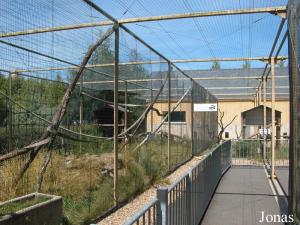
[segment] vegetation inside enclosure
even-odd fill
[[[30,45],[20,49],[17,44],[25,44],[30,35],[9,49],[13,60],[23,58],[21,64],[14,63],[0,73],[0,178],[1,182],[0,201],[6,200],[34,192],[47,193],[63,197],[64,223],[73,225],[86,224],[116,204],[130,199],[145,190],[192,156],[191,134],[197,133],[198,138],[192,139],[199,152],[215,141],[215,137],[204,133],[203,127],[209,127],[209,133],[216,133],[217,121],[213,118],[217,113],[202,112],[197,123],[202,126],[192,126],[190,110],[194,100],[205,103],[216,103],[216,98],[175,65],[124,28],[115,26],[104,27],[88,33],[86,29],[53,33],[53,50],[49,56],[44,48],[49,49],[47,38],[43,40],[30,40]],[[186,111],[185,122],[173,125],[166,120],[166,113],[175,111]],[[118,176],[114,176],[115,169],[115,151],[117,151],[117,163]],[[80,39],[80,47],[72,41],[75,36]],[[57,56],[56,44],[60,45],[61,52]],[[72,49],[69,55],[65,54],[68,49]],[[30,55],[19,57],[25,52]],[[61,38],[69,34],[69,38]],[[46,54],[36,54],[40,51]],[[91,38],[86,37],[91,34]]]
[[[288,160],[289,158],[289,141],[287,140],[281,140],[276,143],[275,152],[276,153],[275,156],[275,160]]]
[[[261,160],[263,159],[262,154],[263,154],[262,143],[260,140],[240,140],[240,141],[233,143],[232,148],[233,148],[232,157],[235,158],[244,158],[252,160]]]
[[[232,156],[234,158],[243,158],[260,161],[263,160],[263,140],[240,140],[240,141],[233,143],[232,148],[233,149]],[[278,160],[287,160],[289,157],[289,144],[288,140],[282,140],[278,141],[275,141],[275,159]],[[271,141],[267,139],[266,152],[266,159],[271,159]]]
[[[46,201],[50,199],[50,197],[44,196],[32,196],[34,197],[30,197],[16,201],[11,202],[1,205],[0,206],[0,219],[1,217],[2,216],[12,214],[16,213],[16,212],[29,207]]]
[[[78,154],[79,148],[72,145],[68,146],[67,153],[56,149],[53,153],[52,158],[43,183],[41,192],[62,196],[63,200],[65,219],[65,224],[82,224],[86,223],[108,209],[113,206],[113,164],[112,141],[105,141],[98,145],[92,144],[84,144],[82,153]],[[135,139],[127,146],[127,150],[120,151],[118,164],[119,172],[119,185],[118,189],[120,201],[127,200],[142,192],[150,186],[161,179],[168,171],[167,160],[167,141],[166,137],[162,138],[159,136],[144,145],[140,148],[134,150],[141,140]],[[36,178],[46,151],[43,150],[31,166],[22,180],[16,189],[12,188],[13,181],[24,159],[22,158],[15,158],[3,165],[1,169],[5,168],[4,175],[8,174],[11,176],[3,176],[5,186],[0,189],[0,196],[6,199],[8,194],[12,198],[27,193],[33,192],[36,184]],[[173,167],[190,156],[190,140],[174,140],[171,147],[176,147],[177,151],[172,152],[171,163]]]

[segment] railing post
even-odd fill
[[[157,189],[157,197],[159,201],[160,206],[158,220],[158,225],[168,225],[168,188],[160,188],[162,189]]]
[[[186,213],[187,211],[186,219],[187,217],[186,223],[188,224],[192,224],[193,219],[192,216],[193,216],[192,209],[192,171],[190,171],[187,177],[186,190],[187,197],[186,204]]]
[[[114,152],[114,200],[115,205],[118,205],[118,168],[117,164],[118,160],[118,86],[119,66],[119,26],[115,30],[115,49],[114,70],[114,129],[113,138],[114,144],[113,142]],[[118,26],[118,24],[114,25]]]

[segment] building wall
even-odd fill
[[[175,111],[185,111],[186,113],[186,122],[172,122],[171,125],[171,133],[178,136],[185,137],[191,137],[191,103],[189,102],[182,102],[176,109]],[[155,111],[152,111],[153,117],[153,130],[154,130],[161,124],[163,117],[158,115]],[[168,103],[163,102],[161,103],[155,103],[153,107],[158,110],[159,110],[160,113],[167,112],[168,110]],[[150,132],[151,130],[151,111],[149,112],[147,116],[147,131]],[[168,131],[167,123],[164,123],[161,129],[162,129],[163,133]],[[176,104],[177,103],[171,103],[171,108],[173,108]]]
[[[249,100],[250,101],[240,101],[234,100],[228,101],[218,101],[218,107],[224,114],[223,123],[226,125],[232,120],[235,115],[237,116],[233,123],[228,127],[226,129],[223,135],[225,139],[225,132],[229,132],[229,138],[237,138],[237,134],[240,135],[241,133],[242,125],[241,127],[242,122],[241,113],[254,107],[254,102]],[[175,111],[186,111],[186,123],[171,123],[171,130],[172,134],[176,135],[181,136],[191,137],[191,103],[187,102],[182,102]],[[275,104],[275,109],[281,112],[281,136],[285,133],[289,134],[289,120],[290,122],[289,113],[289,100],[277,100]],[[153,110],[153,129],[157,128],[161,122],[163,117],[159,116]],[[168,104],[164,102],[162,103],[155,103],[153,106],[161,112],[168,111]],[[149,113],[147,117],[147,131],[151,131],[151,113]],[[162,132],[167,132],[167,124],[165,123],[162,127]],[[271,107],[271,103],[272,102],[268,101],[266,106]],[[172,107],[176,105],[176,103],[172,103],[171,106]]]
[[[236,132],[239,136],[241,132],[241,126],[242,122],[241,113],[254,107],[254,102],[252,101],[236,101],[231,100],[233,101],[219,101],[218,104],[218,108],[224,113],[223,124],[227,124],[233,119],[235,115],[237,116],[233,123],[226,129],[223,135],[224,138],[225,136],[225,132],[229,132],[229,138],[237,138]],[[281,112],[281,135],[283,135],[283,133],[287,133],[288,136],[289,134],[289,123],[290,119],[289,114],[289,101],[287,100],[277,100],[275,104],[275,109]],[[271,103],[269,100],[267,103],[267,107],[271,107]]]

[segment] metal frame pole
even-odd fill
[[[67,30],[72,30],[76,29],[93,27],[108,26],[113,25],[114,22],[120,24],[125,24],[146,22],[168,20],[194,18],[217,16],[240,15],[244,14],[267,13],[279,14],[280,13],[286,13],[286,6],[274,6],[276,7],[256,8],[248,9],[226,10],[215,11],[203,12],[196,12],[179,14],[163,15],[143,17],[132,18],[128,18],[117,20],[113,18],[107,13],[99,9],[100,12],[110,20],[99,21],[99,22],[77,24],[64,26],[48,27],[28,30],[22,31],[18,31],[6,33],[1,33],[0,37],[11,37],[25,35],[40,33],[53,32]],[[82,0],[92,6],[96,5],[89,0]]]
[[[258,106],[258,92],[256,92],[256,106]]]
[[[202,58],[182,59],[178,59],[170,60],[170,62],[174,64],[185,63],[201,63],[219,61],[225,61],[223,62],[232,61],[242,61],[246,60],[250,61],[263,61],[263,62],[269,59],[269,57],[256,57],[252,58]],[[60,70],[74,70],[78,69],[78,66],[72,65],[74,66],[54,67],[37,68],[27,69],[18,69],[17,72],[22,72],[20,73],[29,72],[34,72],[49,71],[53,70],[57,71]],[[150,61],[146,60],[147,61],[136,61],[124,62],[120,62],[119,65],[134,65],[151,64],[149,65],[156,64],[162,64],[166,63],[166,60],[154,60]],[[113,67],[115,63],[101,63],[99,64],[89,64],[84,68],[89,68],[108,67]],[[289,58],[286,56],[277,56],[276,59],[279,60],[285,60]]]
[[[192,156],[196,155],[195,154],[194,145],[193,130],[194,132],[194,82],[191,78],[192,85],[191,94],[191,146]]]
[[[261,84],[260,83],[259,90],[259,100],[258,105],[261,105],[262,97],[262,92],[261,94],[262,90]]]
[[[125,106],[124,123],[124,131],[126,131],[128,126],[128,112],[127,114],[128,106],[127,108],[128,100],[127,91],[128,85],[127,87],[127,82],[123,83],[125,84],[125,89],[124,96],[125,94],[124,98]],[[126,152],[127,150],[127,138],[125,134],[125,144],[124,148]]]
[[[119,67],[119,28],[118,26],[115,30],[115,49],[114,70],[114,136],[113,141],[114,141],[113,145],[114,149],[114,197],[115,205],[118,205],[118,165],[117,167],[118,159],[118,87]]]
[[[83,86],[83,73],[80,78],[80,111],[79,109],[80,113],[80,122],[79,120],[80,126],[80,139],[82,139],[82,135],[83,119],[83,96],[82,92]],[[80,142],[80,155],[82,152],[82,142]]]
[[[259,106],[259,93],[257,91],[256,98],[256,106]]]
[[[13,147],[12,141],[13,125],[13,104],[11,100],[12,98],[12,84],[13,80],[12,82],[13,77],[12,77],[13,75],[11,71],[9,74],[9,98],[10,96],[9,103],[9,113],[8,117],[9,131],[8,146],[8,150],[11,151]]]
[[[151,133],[153,132],[153,110],[151,110],[150,115],[150,119]],[[153,88],[152,84],[153,86],[152,81],[151,79],[151,90],[150,88],[151,96],[151,104],[153,100]]]
[[[263,137],[263,157],[265,161],[266,159],[266,143],[267,131],[265,134],[265,132],[267,128],[266,122],[267,124],[266,115],[266,103],[267,105],[266,98],[266,79],[265,75],[262,79],[263,85],[263,130],[264,128]]]
[[[271,59],[271,74],[272,90],[271,99],[272,117],[272,140],[271,138],[272,154],[271,171],[271,178],[274,179],[275,177],[275,137],[276,133],[275,120],[275,61],[273,56]]]
[[[172,70],[171,64],[172,63],[168,62],[168,95],[168,147],[167,145],[168,151],[168,169],[172,168],[171,167],[171,68]]]
[[[294,217],[294,224],[298,224],[300,219],[299,200],[300,197],[299,192],[300,192],[299,188],[300,184],[299,169],[300,164],[299,161],[300,151],[299,138],[299,117],[298,117],[300,113],[299,108],[299,67],[299,53],[300,55],[299,46],[299,33],[297,28],[299,19],[300,6],[299,1],[295,0],[290,0],[288,6],[288,22],[289,26],[288,33],[289,60],[289,70],[290,98],[290,133],[289,156],[289,200],[289,214],[292,214]]]

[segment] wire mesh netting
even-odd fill
[[[255,67],[262,67],[266,63],[261,57],[268,57],[278,25],[285,30],[288,26],[280,16],[273,16],[277,10],[267,13],[242,13],[238,15],[214,16],[181,20],[150,21],[143,23],[120,24],[96,5],[106,7],[120,19],[161,14],[203,12],[222,10],[244,10],[263,7],[285,6],[286,0],[252,2],[247,0],[201,4],[196,1],[154,1],[136,0],[129,5],[121,0],[109,3],[84,0],[50,0],[17,0],[10,2],[1,1],[0,30],[0,178],[1,184],[0,201],[5,201],[12,198],[36,191],[63,196],[65,222],[71,224],[81,224],[89,222],[110,208],[135,196],[154,184],[196,154],[200,154],[223,137],[218,137],[218,113],[194,110],[195,104],[217,104],[217,98],[228,100],[252,100],[256,94],[255,106],[262,105],[262,95],[258,101],[257,89],[262,89],[262,78],[270,75],[269,65],[264,68],[251,68],[250,59]],[[271,158],[271,144],[268,136],[265,159],[263,153],[263,140],[255,133],[258,138],[233,142],[233,162],[239,164],[263,165],[264,159],[270,164]],[[287,98],[289,89],[284,62],[276,67],[275,98]],[[278,168],[288,164],[288,139],[278,139],[275,148],[275,163]],[[146,40],[177,61],[181,59],[192,59],[190,64],[184,64],[185,72],[133,33],[130,28],[139,34],[148,33]],[[269,58],[287,55],[287,33],[279,32],[279,38],[282,42]],[[272,86],[269,77],[266,87],[267,91],[265,100],[270,103]],[[244,60],[231,61],[230,57],[242,57]],[[195,64],[197,57],[203,64],[199,67]],[[207,59],[207,61],[198,58],[198,54]]]
[[[193,147],[196,152],[200,152],[211,144],[211,140],[215,139],[217,136],[218,129],[217,120],[217,116],[218,112],[194,112],[193,117]],[[193,102],[196,104],[203,103],[217,103],[217,99],[213,96],[205,89],[201,86],[199,84],[198,86],[196,82],[193,82]]]
[[[289,18],[288,22],[289,32],[289,45],[290,49],[289,54],[289,66],[290,70],[289,72],[291,84],[290,97],[291,95],[291,122],[292,120],[291,127],[290,151],[289,160],[290,158],[289,170],[282,174],[281,178],[287,177],[287,174],[289,174],[288,186],[288,193],[290,197],[290,208],[294,215],[296,221],[299,221],[300,216],[300,212],[299,208],[297,204],[299,201],[299,152],[299,146],[300,134],[299,130],[300,118],[299,102],[300,96],[300,81],[299,77],[300,71],[300,50],[299,37],[300,31],[299,18],[300,6],[299,1],[290,0],[288,7],[289,7],[288,14]]]
[[[0,202],[36,191],[62,196],[66,223],[81,224],[92,220],[118,202],[122,202],[131,198],[153,184],[179,165],[191,158],[194,153],[200,153],[216,140],[217,125],[216,113],[193,112],[193,103],[215,103],[216,99],[207,91],[177,67],[125,28],[114,26],[105,26],[43,33],[2,38],[0,45],[1,51],[0,102],[1,106],[0,117],[0,177],[1,181]],[[2,32],[11,32],[42,27],[68,25],[74,23],[93,22],[94,19],[101,20],[105,18],[92,7],[79,1],[72,2],[71,8],[57,1],[40,1],[36,8],[42,11],[34,14],[31,5],[19,10],[22,14],[29,13],[26,18],[12,17],[17,14],[14,9],[20,2],[16,1],[12,5],[1,3],[1,9],[10,12],[1,17],[2,21],[11,21],[11,25],[3,26]],[[73,5],[81,9],[82,13],[78,18],[71,13]],[[42,12],[47,14],[47,18],[42,17]]]

